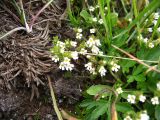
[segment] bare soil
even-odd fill
[[[58,35],[60,39],[69,38],[74,39],[74,33],[72,29],[67,25],[64,18],[66,5],[65,1],[60,0],[53,5],[43,11],[43,12],[36,21],[33,27],[33,31],[29,35],[24,31],[18,31],[11,35],[1,40],[0,41],[0,120],[57,120],[56,115],[53,109],[52,102],[49,89],[46,75],[50,76],[55,90],[59,107],[68,111],[72,110],[74,106],[81,98],[81,93],[85,78],[77,77],[76,76],[69,78],[63,77],[62,72],[58,69],[57,65],[52,62],[51,59],[49,50],[52,45],[51,43],[52,37]],[[0,36],[13,29],[22,25],[15,19],[15,18],[2,7],[0,7]],[[25,12],[27,16],[27,21],[30,23],[32,19],[31,16],[36,14],[39,9],[46,3],[41,1],[34,1],[30,4],[29,0],[25,0],[24,4]],[[9,8],[9,6],[5,6]]]

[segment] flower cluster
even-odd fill
[[[128,102],[132,104],[135,104],[136,102],[136,96],[134,95],[128,94],[127,99]],[[153,105],[158,105],[159,104],[159,100],[157,96],[154,97],[150,99],[152,100],[150,100]],[[140,102],[144,103],[146,100],[146,96],[145,96],[141,94],[141,95],[138,96]]]

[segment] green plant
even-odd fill
[[[159,114],[160,80],[160,45],[160,29],[159,25],[160,19],[158,10],[156,9],[160,7],[160,2],[153,0],[149,3],[149,1],[144,1],[143,5],[140,1],[133,0],[132,2],[125,3],[124,0],[121,0],[123,10],[118,10],[119,1],[101,0],[87,2],[83,7],[78,9],[78,11],[71,10],[71,5],[68,6],[70,24],[75,31],[76,35],[75,41],[68,39],[62,42],[57,36],[53,40],[54,47],[51,48],[52,60],[57,63],[59,62],[59,68],[64,71],[70,71],[75,70],[78,63],[84,64],[84,68],[91,74],[90,79],[98,78],[100,84],[107,79],[106,74],[110,74],[116,82],[106,85],[97,85],[89,87],[87,94],[95,97],[88,96],[79,106],[83,108],[81,117],[84,116],[84,119],[88,119],[92,120],[97,119],[115,120],[119,119],[130,120],[135,120],[139,119],[147,120],[151,118],[159,120]],[[84,62],[78,59],[84,57]]]

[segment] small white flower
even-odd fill
[[[154,19],[158,20],[159,16],[159,15],[158,11],[157,13],[154,13]]]
[[[89,39],[86,43],[88,47],[93,47],[91,46],[95,45],[95,41],[93,37],[89,37]]]
[[[63,62],[61,62],[59,68],[62,70],[68,70],[66,71],[70,70],[69,71],[73,70],[74,65],[70,63],[70,59],[66,57],[65,57]]]
[[[127,101],[132,104],[133,104],[137,101],[135,101],[136,97],[135,95],[131,95],[129,94],[127,98]]]
[[[59,61],[59,57],[57,55],[53,55],[55,56],[52,56],[52,59],[55,63]]]
[[[62,48],[65,48],[65,43],[60,41],[58,41],[56,45]]]
[[[70,43],[72,47],[76,47],[77,46],[77,42],[73,41],[70,41]]]
[[[91,70],[93,69],[92,64],[90,61],[89,63],[85,64],[86,70],[90,71]]]
[[[80,52],[83,56],[84,55],[87,53],[87,50],[83,48],[80,50]]]
[[[99,19],[98,23],[99,21],[99,24],[103,24],[103,19]]]
[[[153,32],[152,28],[148,28],[148,32]]]
[[[140,114],[140,120],[149,120],[150,118],[147,113],[146,110],[145,112]]]
[[[90,33],[95,33],[96,29],[92,28],[94,29],[90,29]]]
[[[94,45],[91,50],[92,52],[93,53],[98,54],[99,52],[99,48],[98,47]]]
[[[148,38],[144,38],[143,41],[145,43],[149,42],[148,41]]]
[[[127,116],[123,119],[126,120],[131,120],[133,119],[129,116]]]
[[[95,9],[93,6],[90,6],[89,9],[89,11],[93,12]]]
[[[137,36],[137,39],[142,40],[143,40],[143,36],[140,34],[141,35]]]
[[[101,66],[98,72],[99,72],[101,76],[105,76],[107,71],[104,67],[105,66]]]
[[[128,21],[131,22],[132,22],[132,18],[129,18]]]
[[[139,99],[141,102],[145,102],[146,98],[146,96],[142,95],[141,96],[140,94]]]
[[[77,39],[81,39],[82,38],[82,34],[81,33],[77,33],[76,36]]]
[[[158,90],[160,90],[160,80],[156,85]]]
[[[149,48],[153,48],[154,46],[154,45],[151,41],[148,45]]]
[[[91,19],[95,22],[97,22],[97,18],[95,17]]]
[[[92,68],[89,72],[94,75],[96,74],[95,69],[96,68]]]
[[[82,33],[82,29],[80,28],[78,28],[77,31],[78,33]]]
[[[118,72],[118,71],[120,68],[120,66],[115,63],[114,63],[111,68],[112,71]]]
[[[156,25],[158,21],[157,20],[153,20],[152,22],[155,26]]]
[[[95,8],[99,8],[99,5],[96,5]]]
[[[157,96],[156,96],[152,98],[151,97],[151,101],[153,105],[158,105],[159,104],[159,100]]]
[[[89,55],[85,56],[89,59],[91,58],[91,55]]]
[[[65,50],[65,48],[61,48],[60,50],[60,54],[61,52],[63,54]]]
[[[103,8],[106,10],[108,10],[108,7]]]
[[[101,46],[100,40],[99,39],[95,39],[95,45],[97,46]]]
[[[121,87],[120,87],[116,89],[117,93],[119,94],[123,93],[123,91]]]
[[[72,52],[71,51],[71,55],[74,60],[77,60],[78,58],[78,52],[76,51]]]
[[[159,28],[158,26],[157,31],[160,32],[160,27]]]

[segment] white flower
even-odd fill
[[[157,20],[153,20],[152,22],[155,26],[156,25],[158,21]]]
[[[99,52],[99,48],[98,47],[94,45],[91,50],[92,52],[93,53],[98,54]]]
[[[86,64],[85,63],[86,71],[87,69],[90,73],[95,74],[96,74],[95,70],[96,69],[92,67],[92,63],[90,62]]]
[[[91,19],[95,22],[97,22],[97,18],[95,17]]]
[[[112,71],[118,72],[118,71],[120,68],[120,66],[115,63],[114,63],[111,68]]]
[[[156,85],[158,90],[160,90],[160,80]]]
[[[158,11],[157,13],[154,13],[154,19],[158,20],[159,16],[159,15]]]
[[[93,69],[92,64],[90,61],[89,63],[85,64],[86,70],[90,71],[91,70]]]
[[[126,120],[131,120],[133,119],[129,116],[127,116],[123,119]]]
[[[145,102],[146,98],[146,96],[142,95],[141,96],[140,94],[139,99],[141,102]]]
[[[61,52],[63,54],[65,50],[65,48],[61,48],[60,50],[60,54]]]
[[[149,120],[150,118],[146,112],[145,110],[145,112],[140,114],[140,120]]]
[[[117,93],[119,94],[123,93],[123,91],[121,87],[120,87],[116,89]]]
[[[101,76],[105,76],[107,71],[104,67],[105,66],[101,66],[98,72],[99,72]]]
[[[151,41],[148,45],[149,48],[153,48],[154,46],[154,45]]]
[[[127,101],[132,104],[133,104],[137,101],[135,101],[136,97],[135,95],[130,95],[130,93],[127,97]]]
[[[99,5],[96,5],[95,8],[99,8]]]
[[[70,43],[72,47],[76,47],[77,46],[77,42],[73,41],[70,41]]]
[[[78,52],[76,51],[72,52],[71,51],[71,55],[74,60],[77,60],[78,58]]]
[[[81,39],[82,38],[82,34],[81,33],[77,33],[76,36],[77,39]]]
[[[95,45],[95,41],[93,37],[89,37],[89,39],[86,43],[88,47],[93,47],[91,46]]]
[[[82,31],[81,27],[80,29],[79,27],[77,30],[78,33],[81,33]]]
[[[61,62],[59,68],[62,70],[68,70],[66,71],[70,70],[69,71],[73,70],[74,65],[70,63],[70,59],[66,57],[65,57],[63,62]]]
[[[59,57],[57,55],[53,55],[55,56],[52,56],[52,59],[55,63],[59,61]]]
[[[98,23],[99,21],[99,24],[103,24],[103,19],[99,19]]]
[[[156,96],[152,98],[151,97],[151,101],[153,105],[158,105],[159,104],[159,100],[157,96]]]
[[[93,6],[90,6],[89,9],[89,11],[93,12],[95,9]]]
[[[143,41],[145,43],[149,42],[148,41],[148,38],[144,38]]]
[[[153,32],[152,28],[148,28],[148,32]]]
[[[132,20],[132,18],[129,18],[128,21],[131,22]]]
[[[108,8],[106,7],[103,9],[108,10]]]
[[[84,55],[87,53],[87,50],[83,48],[81,48],[80,52],[83,56]]]
[[[100,40],[99,39],[95,39],[95,45],[97,46],[101,46]]]
[[[143,40],[143,36],[140,34],[141,35],[137,36],[137,39],[142,40]]]
[[[92,68],[89,72],[94,75],[96,74],[95,69],[96,68]]]
[[[94,29],[90,29],[90,33],[95,33],[96,29],[92,28]]]
[[[157,31],[160,32],[160,27],[159,28],[158,26]]]
[[[65,48],[65,43],[60,41],[58,41],[56,45],[62,48]]]
[[[89,59],[90,57],[91,59],[91,55],[90,55],[85,56]]]

